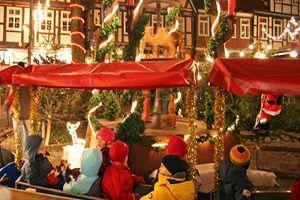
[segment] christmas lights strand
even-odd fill
[[[71,46],[74,46],[78,48],[85,54],[86,54],[86,49],[80,44],[76,42],[71,42]],[[72,8],[77,8],[81,9],[82,13],[84,10],[84,6],[81,5],[76,3],[71,3],[69,7]],[[74,20],[79,20],[83,24],[85,23],[84,19],[80,16],[72,16],[70,19],[71,23]],[[77,31],[72,31],[71,29],[71,35],[70,33],[71,37],[73,35],[78,35],[84,39],[85,39],[85,38],[84,34],[80,31],[76,30]],[[72,63],[77,63],[73,61],[75,60],[72,60]]]
[[[269,38],[273,40],[280,40],[287,34],[289,34],[292,40],[294,40],[297,35],[298,35],[300,31],[300,27],[298,27],[298,24],[296,20],[292,17],[287,24],[287,25],[282,33],[278,36],[276,36],[269,34],[265,28],[262,28],[263,33]],[[294,26],[295,27],[294,31],[291,31],[291,26]]]

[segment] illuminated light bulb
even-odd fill
[[[51,49],[51,45],[49,44],[47,44],[46,49],[49,50]]]
[[[197,75],[197,79],[199,82],[202,78],[200,74]]]
[[[253,50],[254,49],[254,45],[252,44],[250,44],[249,47],[250,50]]]
[[[230,55],[229,51],[225,48],[224,47],[225,53],[225,57],[228,58],[230,57]]]
[[[295,50],[290,52],[290,57],[294,58],[298,57],[298,54]]]
[[[214,61],[213,57],[209,56],[208,57],[207,55],[206,60],[211,63],[214,62]]]
[[[184,141],[187,141],[190,136],[190,134],[186,134],[185,136],[184,134]]]
[[[268,44],[270,45],[267,45],[267,49],[270,50],[272,49],[272,45]]]
[[[245,55],[245,54],[242,50],[239,54],[240,57],[244,57]]]
[[[142,54],[140,53],[136,56],[135,60],[136,62],[140,62],[142,58]]]

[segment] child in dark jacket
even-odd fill
[[[123,142],[117,141],[112,144],[109,153],[110,158],[111,162],[111,166],[107,167],[102,180],[102,189],[105,198],[115,200],[130,200],[137,199],[141,196],[137,193],[133,193],[134,183],[141,184],[145,182],[139,177],[133,176],[130,171],[129,167],[127,166],[127,162],[129,150],[128,146]]]
[[[249,166],[250,162],[250,152],[248,148],[242,145],[236,145],[231,149],[230,154],[230,158],[222,162],[220,166],[220,175],[222,191],[221,192],[221,200],[244,200],[251,199],[252,192],[253,186],[247,176],[247,170]]]
[[[110,164],[109,151],[110,146],[115,139],[115,134],[113,130],[111,128],[107,127],[104,127],[99,130],[99,131],[96,138],[96,148],[102,152],[103,160],[102,164],[98,173],[99,177],[103,177],[103,175],[106,169]]]
[[[46,155],[46,151],[44,141],[42,137],[38,135],[32,135],[27,138],[27,139],[25,143],[25,149],[28,155],[28,160],[26,160],[21,170],[22,180],[30,184],[40,186],[48,187],[49,183],[47,178],[48,172],[49,174],[52,169],[52,165],[49,161],[45,155]]]

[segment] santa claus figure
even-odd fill
[[[276,116],[280,114],[282,108],[281,101],[282,96],[277,96],[269,94],[263,94],[261,98],[261,109],[256,119],[256,122],[254,128],[261,124],[265,124],[272,118],[270,117]]]

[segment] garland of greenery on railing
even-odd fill
[[[205,10],[205,14],[209,15],[211,12],[211,7],[214,0],[204,0]]]
[[[221,14],[223,15],[220,15],[220,26],[215,35],[209,40],[207,48],[207,53],[206,51],[207,56],[209,56],[213,58],[215,58],[217,57],[217,53],[216,51],[217,49],[222,43],[226,33],[228,30],[228,26],[227,17],[226,19],[225,14]]]

